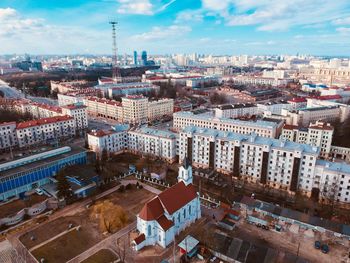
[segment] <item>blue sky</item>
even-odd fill
[[[0,0],[0,54],[18,53],[45,54],[71,54],[82,53],[111,54],[111,35],[108,21],[114,18],[118,20],[118,52],[131,54],[133,50],[146,50],[151,54],[192,53],[221,54],[297,54],[295,53],[322,55],[350,55],[350,0],[344,0]]]

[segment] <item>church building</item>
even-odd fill
[[[196,191],[193,185],[192,167],[189,163],[188,159],[185,159],[182,166],[179,168],[178,183],[167,189],[145,204],[137,217],[137,228],[140,234],[132,243],[135,250],[139,250],[146,246],[158,244],[165,249],[181,231],[201,217],[200,202],[199,195]]]

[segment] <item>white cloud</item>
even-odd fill
[[[338,25],[350,25],[350,15],[349,17],[341,18],[337,19],[333,21],[333,24]]]
[[[154,13],[153,9],[154,7],[152,3],[148,0],[117,0],[118,4],[119,2],[119,8],[118,6],[117,12],[121,14],[134,14],[147,15],[151,15]]]
[[[172,25],[168,27],[153,27],[151,31],[142,34],[136,35],[132,38],[139,40],[145,41],[150,40],[165,40],[169,38],[177,38],[191,31],[191,27],[187,26],[177,25]]]
[[[282,0],[225,0],[221,1],[211,0],[202,0],[203,12],[214,12],[217,16],[221,16],[229,26],[247,26],[251,25],[256,26],[258,30],[265,31],[269,31],[286,30],[292,27],[299,26],[313,25],[333,21],[342,22],[338,20],[344,16],[344,12],[349,5],[348,0],[298,0],[290,0],[286,1]],[[350,19],[343,19],[344,22],[350,22]]]
[[[175,23],[192,22],[200,22],[203,20],[204,16],[204,15],[201,10],[186,10],[178,13],[176,18]]]
[[[171,5],[177,1],[178,0],[169,0],[167,3],[163,4],[159,1],[143,0],[116,0],[119,5],[117,12],[121,14],[127,14],[148,15],[153,15],[157,13],[161,12],[165,10]]]
[[[348,27],[340,27],[336,29],[337,32],[344,35],[349,35],[350,33],[350,28]]]

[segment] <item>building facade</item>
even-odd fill
[[[333,139],[334,128],[328,123],[318,122],[311,123],[308,128],[304,128],[296,126],[290,125],[285,125],[282,130],[280,137],[280,139],[284,140],[293,141],[298,143],[307,144],[321,148],[320,149],[320,155],[325,158],[327,158],[330,156],[332,139]]]
[[[0,164],[0,200],[5,201],[10,198],[21,195],[28,191],[35,189],[50,182],[50,178],[56,175],[58,171],[68,165],[81,164],[86,164],[86,151],[79,148],[63,147],[53,150],[44,152],[10,162]]]
[[[279,135],[280,129],[282,128],[283,122],[276,122],[260,120],[254,121],[246,121],[223,118],[217,118],[210,114],[195,114],[192,112],[177,112],[173,114],[173,127],[178,130],[180,130],[188,126],[195,126],[204,128],[215,129],[223,131],[233,132],[243,134],[250,134],[254,133],[260,136],[274,138]]]
[[[137,229],[140,235],[131,243],[136,251],[140,250],[146,246],[152,246],[157,244],[162,247],[165,248],[174,241],[175,237],[182,231],[201,217],[200,199],[198,194],[192,184],[192,170],[188,162],[184,161],[184,165],[179,170],[178,183],[167,189],[154,198],[150,201],[146,203],[137,216]]]

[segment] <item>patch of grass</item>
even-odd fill
[[[118,259],[118,257],[108,249],[103,249],[99,251],[85,260],[80,263],[109,263],[114,261]]]
[[[62,236],[58,237],[58,238],[35,250],[31,253],[40,261],[43,257],[46,263],[58,263],[65,262],[80,254],[95,244],[94,240],[89,233],[87,229],[82,228],[80,231],[73,230]]]

